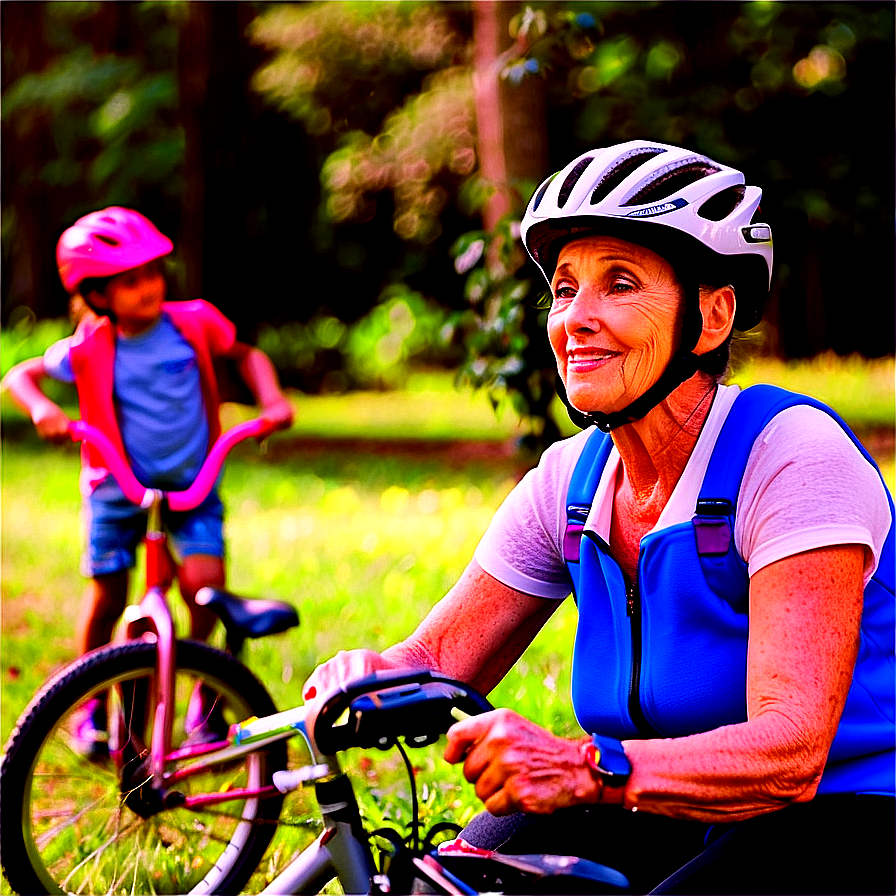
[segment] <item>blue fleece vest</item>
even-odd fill
[[[832,415],[876,470],[877,466],[843,421],[829,408],[808,397],[765,385],[748,388],[738,394],[714,448],[692,520],[647,534],[641,541],[636,588],[629,589],[605,542],[583,528],[612,445],[610,436],[595,430],[575,467],[568,494],[564,555],[571,574],[579,612],[572,669],[572,699],[579,722],[585,730],[619,738],[677,737],[745,721],[749,580],[747,569],[734,547],[734,517],[742,477],[753,443],[768,422],[785,408],[805,403]],[[893,502],[890,496],[891,524],[877,571],[865,589],[859,652],[852,684],[818,793],[867,792],[894,794],[896,667],[894,660],[896,618]]]

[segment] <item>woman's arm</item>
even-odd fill
[[[303,693],[313,715],[316,699],[354,679],[382,669],[417,667],[432,669],[472,685],[487,694],[506,674],[561,602],[532,597],[505,586],[472,561],[449,593],[437,603],[410,637],[380,653],[367,650],[343,651],[316,669],[305,683]]]
[[[579,744],[558,738],[503,710],[456,724],[449,732],[446,759],[464,762],[465,775],[494,815],[515,811],[551,812],[564,806],[603,799],[658,814],[710,822],[742,820],[795,802],[808,801],[814,797],[847,696],[856,659],[863,598],[863,546],[852,545],[814,550],[783,559],[757,572],[751,580],[751,605],[747,681],[748,721],[683,738],[629,741],[623,743],[633,771],[624,792],[590,786]]]

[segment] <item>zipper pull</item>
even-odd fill
[[[627,614],[629,617],[633,617],[635,613],[635,606],[637,593],[635,584],[630,584],[627,590],[626,604]]]

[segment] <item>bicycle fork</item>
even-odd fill
[[[316,892],[336,876],[339,880],[346,894],[366,894],[374,891],[374,884],[377,873],[370,847],[365,836],[357,803],[349,779],[341,773],[331,780],[319,781],[314,785],[318,803],[325,825],[324,830],[312,845],[300,853],[290,864],[262,893],[273,894]]]
[[[173,619],[165,596],[173,581],[173,562],[168,551],[167,539],[162,527],[161,513],[163,498],[161,491],[153,490],[148,510],[147,532],[144,539],[146,570],[146,591],[138,604],[126,607],[124,615],[124,638],[129,640],[138,637],[154,637],[156,647],[156,667],[152,694],[145,695],[154,705],[154,713],[148,772],[157,780],[161,781],[165,768],[165,760],[172,741],[175,692],[175,633]],[[125,727],[130,730],[130,719]]]

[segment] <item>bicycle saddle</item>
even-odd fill
[[[327,755],[352,747],[389,749],[401,738],[410,746],[423,746],[434,742],[460,718],[493,710],[491,704],[470,686],[428,670],[402,669],[375,673],[352,683],[328,696],[314,723],[314,740],[322,754]]]
[[[244,598],[225,590],[211,587],[204,587],[196,594],[196,603],[210,608],[219,616],[230,636],[239,641],[249,638],[257,638],[285,631],[299,624],[298,613],[291,604],[281,601]]]

